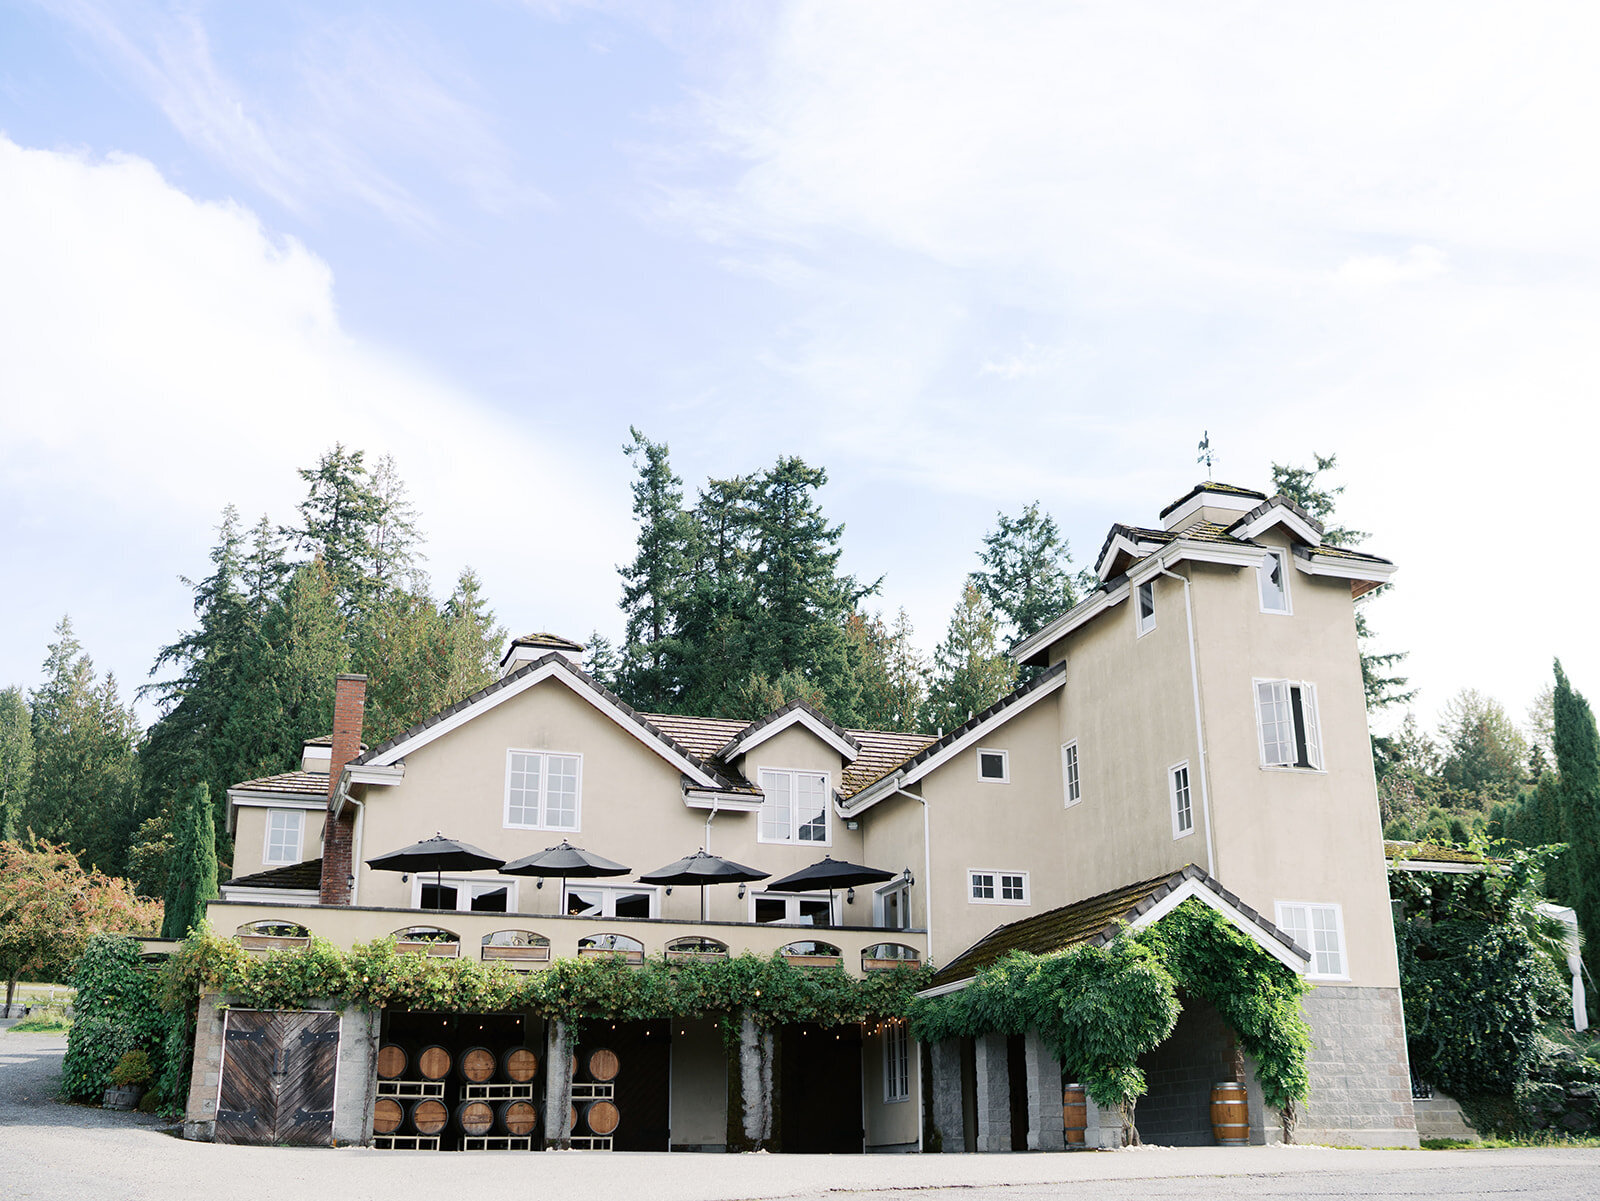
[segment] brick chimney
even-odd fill
[[[343,770],[350,761],[359,756],[362,743],[365,695],[368,676],[356,674],[340,674],[336,680],[332,749],[329,767],[328,810],[324,828],[319,903],[326,905],[348,905],[351,897],[350,879],[354,870],[353,854],[354,810],[347,806],[337,819],[333,814],[333,804]]]

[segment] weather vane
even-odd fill
[[[1209,431],[1205,430],[1198,446],[1199,453],[1197,463],[1203,463],[1207,469],[1208,482],[1212,477],[1213,454],[1209,438]]]

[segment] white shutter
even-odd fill
[[[1323,765],[1320,737],[1319,717],[1316,702],[1315,685],[1303,682],[1300,687],[1307,748],[1307,759],[1313,768],[1321,769]]]
[[[760,810],[760,837],[768,841],[788,841],[792,839],[791,822],[791,777],[788,773],[762,771],[759,776],[765,797]]]
[[[1257,681],[1256,693],[1262,760],[1264,765],[1292,765],[1295,761],[1293,722],[1287,681],[1281,680]]]

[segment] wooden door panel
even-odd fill
[[[275,1142],[291,1145],[331,1145],[339,1028],[338,1013],[280,1012],[277,1016],[279,1070],[277,1076]]]
[[[273,1072],[277,1041],[272,1012],[228,1010],[225,1017],[223,1060],[217,1110],[216,1142],[246,1145],[261,1145],[273,1142],[276,1111]]]

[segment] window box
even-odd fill
[[[516,962],[550,962],[551,952],[549,945],[539,946],[499,946],[487,945],[482,947],[481,954],[483,960],[500,960]]]
[[[643,951],[621,950],[614,950],[595,947],[580,947],[577,954],[581,958],[588,958],[613,959],[624,963],[630,966],[642,966],[644,958]]]
[[[843,968],[843,955],[839,948],[831,944],[809,940],[784,945],[779,954],[790,964],[797,967],[814,968]]]
[[[407,953],[420,954],[432,957],[453,958],[460,958],[460,944],[456,942],[446,942],[423,940],[397,940],[395,947],[397,953]]]
[[[245,950],[261,952],[284,950],[289,950],[308,945],[310,941],[310,936],[280,936],[256,934],[241,934],[236,936],[239,943]]]

